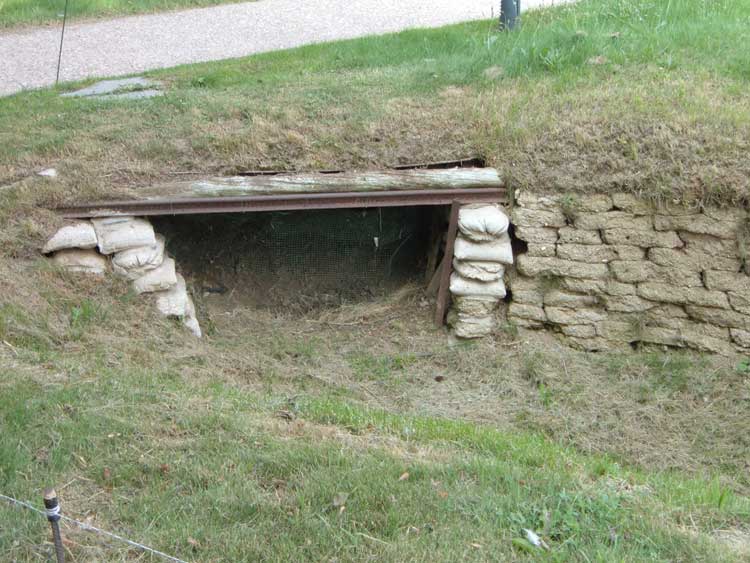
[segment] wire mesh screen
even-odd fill
[[[167,236],[167,245],[181,266],[203,293],[231,294],[234,298],[253,306],[306,310],[376,297],[424,274],[434,215],[434,209],[410,207],[360,210],[304,211],[192,216],[156,220],[156,229]]]

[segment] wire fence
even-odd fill
[[[70,523],[85,531],[89,531],[97,534],[117,540],[141,551],[153,554],[166,560],[178,563],[189,563],[186,561],[178,558],[140,543],[111,532],[103,530],[91,525],[57,513],[60,519]],[[0,493],[0,498],[7,501],[13,505],[23,507],[46,518],[49,516],[48,511],[37,508],[29,502],[23,501]]]

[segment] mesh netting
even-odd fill
[[[167,235],[167,245],[181,267],[205,293],[229,293],[253,306],[299,308],[306,309],[366,299],[380,295],[413,279],[420,279],[424,271],[434,209],[409,207],[355,210],[296,211],[217,215],[198,215],[155,220],[156,230]]]

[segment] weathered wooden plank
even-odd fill
[[[428,257],[425,272],[425,283],[429,284],[433,278],[438,263],[437,262],[443,236],[442,226],[444,221],[443,213],[433,213],[430,228],[430,234],[428,250]]]
[[[450,278],[452,267],[455,240],[457,235],[458,217],[460,206],[459,201],[454,201],[451,208],[448,230],[446,237],[445,249],[440,276],[440,283],[438,292],[435,316],[435,321],[436,325],[441,326],[444,324],[449,294]]]
[[[435,190],[444,189],[501,188],[503,183],[497,170],[492,168],[456,168],[433,170],[401,170],[366,172],[346,172],[331,174],[312,173],[283,175],[218,177],[193,181],[176,182],[140,190],[138,195],[161,197],[217,197],[293,193],[320,193],[394,191],[429,189]]]

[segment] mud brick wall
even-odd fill
[[[554,330],[572,345],[588,350],[620,349],[642,342],[728,354],[750,351],[750,277],[745,272],[745,240],[749,231],[748,212],[743,209],[691,209],[674,205],[655,205],[628,194],[600,195],[551,196],[521,190],[516,196],[511,216],[515,238],[521,241],[515,269],[509,277],[511,300],[508,310],[508,320],[521,328]]]

